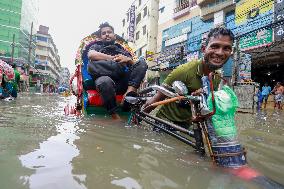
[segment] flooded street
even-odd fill
[[[262,187],[256,184],[243,181],[213,166],[209,157],[203,158],[194,153],[193,148],[165,134],[151,132],[151,128],[139,126],[130,127],[121,122],[114,122],[105,117],[84,116],[80,117],[65,116],[63,108],[70,101],[70,97],[66,98],[61,96],[36,94],[32,95],[20,94],[19,98],[15,101],[8,102],[0,101],[0,189],[20,189],[24,188],[39,189],[52,188],[85,189],[102,188],[149,189],[180,188],[206,188],[210,189],[231,188],[237,189],[244,188],[253,189]],[[284,185],[284,112],[270,110],[251,114],[238,114],[236,118],[241,143],[246,147],[249,165],[266,176]]]

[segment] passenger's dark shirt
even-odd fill
[[[99,41],[97,42],[91,46],[89,50],[95,50],[95,51],[103,53],[109,55],[113,56],[116,55],[120,54],[124,55],[128,57],[132,57],[130,53],[123,49],[123,48],[120,44],[116,43],[111,44],[109,43],[105,43],[101,41]]]

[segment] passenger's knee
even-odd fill
[[[104,88],[108,89],[110,88],[114,88],[114,81],[108,76],[102,76],[100,77],[95,80],[96,88]]]

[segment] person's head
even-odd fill
[[[99,36],[102,40],[104,42],[111,42],[115,41],[116,37],[114,33],[114,29],[111,25],[110,26],[108,22],[104,22],[106,23],[102,23],[99,27],[99,32],[98,30]]]
[[[265,82],[264,86],[268,86],[268,84],[269,83]]]
[[[209,69],[209,70],[213,71],[222,67],[227,61],[231,55],[232,51],[232,48],[234,40],[234,35],[230,30],[223,27],[218,27],[211,29],[206,40],[205,46],[202,47],[202,48],[204,55],[204,60]]]

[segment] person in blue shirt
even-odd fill
[[[267,102],[269,95],[271,92],[271,87],[267,85],[269,84],[267,83],[266,82],[262,88],[262,93],[261,91],[262,97],[262,103],[264,99],[264,108],[266,108]]]
[[[260,86],[258,86],[257,85],[255,94],[257,101],[256,99],[257,106],[257,110],[260,110],[262,105],[263,98],[261,88],[260,90]]]

